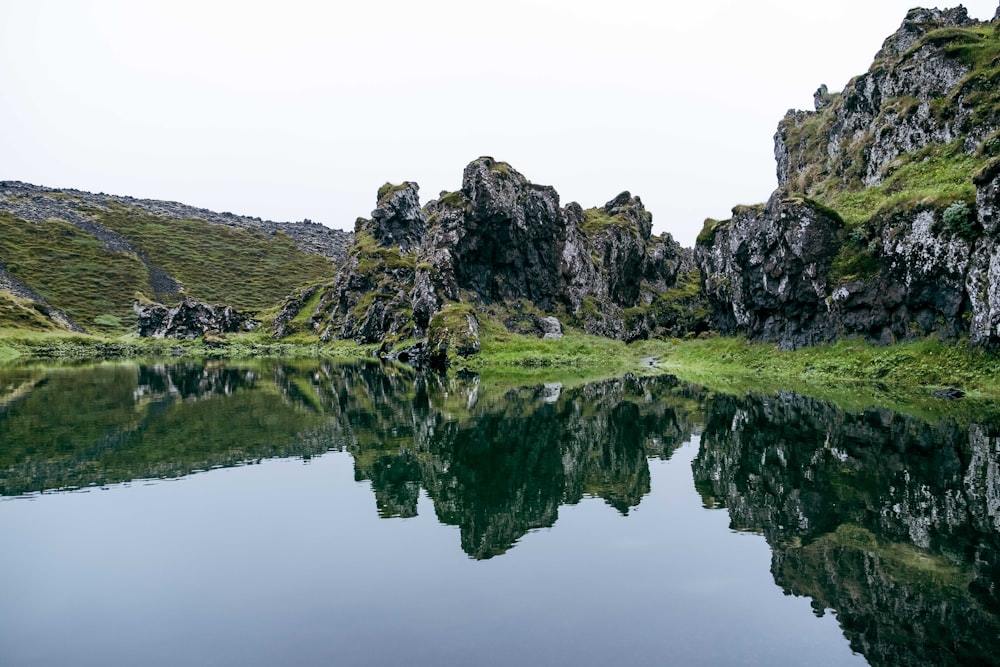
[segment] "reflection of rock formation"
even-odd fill
[[[184,399],[204,398],[214,395],[229,395],[242,388],[253,388],[259,378],[256,370],[239,368],[230,368],[224,365],[207,366],[190,362],[185,364],[146,366],[139,366],[138,371],[136,397],[178,397]]]
[[[307,412],[295,403],[279,400],[272,384],[261,381],[259,370],[218,365],[182,364],[170,366],[140,366],[122,364],[73,369],[49,369],[33,373],[31,391],[22,391],[0,411],[0,495],[108,484],[142,478],[176,477],[196,471],[277,456],[307,456],[325,452],[330,446],[330,437],[319,440],[312,436],[330,420]],[[21,375],[15,370],[0,375],[0,387],[19,386]]]
[[[648,456],[667,456],[693,432],[691,414],[700,396],[669,378],[614,380],[566,390],[545,386],[481,393],[478,378],[416,373],[413,369],[362,362],[350,365],[303,363],[242,366],[225,364],[125,365],[46,373],[0,414],[0,495],[111,483],[140,478],[169,477],[276,456],[311,456],[332,449],[348,449],[354,457],[357,480],[370,480],[382,517],[413,517],[422,488],[432,498],[439,520],[460,527],[463,550],[479,559],[503,553],[530,529],[554,524],[561,504],[578,502],[585,496],[599,496],[625,514],[649,491]],[[1,386],[21,387],[24,378],[12,375]]]
[[[463,550],[475,558],[487,558],[505,552],[528,530],[554,524],[561,504],[578,502],[585,496],[599,496],[625,514],[649,491],[648,456],[667,456],[694,431],[690,415],[669,398],[675,391],[682,401],[684,392],[673,379],[622,379],[561,391],[557,398],[545,385],[509,391],[488,401],[479,398],[477,381],[408,374],[391,375],[360,369],[353,374],[354,387],[336,396],[355,463],[357,480],[371,480],[381,516],[415,516],[421,487],[432,497],[439,520],[460,527]]]
[[[812,597],[817,611],[834,608],[852,647],[877,665],[992,664],[1000,647],[1000,597],[995,583],[1000,573],[1000,439],[995,424],[962,426],[948,420],[933,424],[880,409],[852,415],[826,403],[789,394],[741,399],[719,397],[712,403],[698,459],[694,463],[695,480],[708,506],[728,506],[734,528],[763,533],[774,550],[772,572],[786,592]]]

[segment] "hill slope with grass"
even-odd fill
[[[135,332],[134,300],[173,304],[185,297],[211,303],[224,303],[241,310],[256,311],[272,307],[296,288],[335,276],[351,235],[313,223],[277,223],[226,213],[217,213],[180,204],[46,188],[14,182],[0,182],[0,330],[70,330],[95,334],[115,335]]]
[[[774,136],[779,187],[765,205],[736,207],[729,221],[707,221],[696,246],[696,259],[716,330],[795,348],[855,335],[880,344],[935,335],[948,339],[964,338],[993,349],[1000,345],[1000,123],[1000,13],[989,23],[970,19],[963,7],[945,10],[911,9],[898,31],[885,41],[868,72],[854,78],[837,94],[823,86],[815,93],[815,111],[789,111]]]

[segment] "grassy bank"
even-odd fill
[[[788,352],[767,344],[755,344],[729,337],[686,341],[644,341],[631,344],[571,331],[558,341],[491,331],[482,338],[482,353],[464,359],[455,357],[450,368],[473,372],[509,383],[561,382],[568,384],[632,373],[664,372],[713,389],[732,393],[792,391],[843,402],[859,401],[867,405],[902,403],[929,396],[934,388],[959,387],[973,398],[1000,402],[1000,356],[971,349],[962,343],[946,344],[933,340],[879,347],[852,340]],[[107,358],[220,358],[243,359],[258,357],[310,358],[371,358],[374,346],[361,346],[351,342],[277,341],[259,333],[217,339],[182,341],[132,337],[110,338],[32,333],[16,335],[0,335],[0,361],[50,360],[55,362]]]
[[[666,343],[646,344],[657,353],[657,369],[721,392],[736,394],[790,391],[833,402],[848,410],[860,410],[872,407],[886,407],[926,417],[963,412],[974,413],[985,406],[1000,403],[1000,356],[970,349],[964,343],[948,344],[930,340],[879,347],[856,341],[847,341],[793,351],[781,351],[772,346],[729,337],[670,344]],[[968,393],[965,401],[945,401],[933,396],[932,391],[946,387],[957,387]]]

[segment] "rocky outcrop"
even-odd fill
[[[836,335],[836,323],[827,300],[829,293],[828,274],[842,223],[838,217],[807,200],[789,200],[776,193],[765,206],[736,208],[732,219],[711,229],[712,237],[703,239],[697,250],[697,259],[704,278],[704,289],[712,306],[715,326],[723,333],[745,332],[752,337],[776,341],[785,347],[797,347],[827,341]]]
[[[425,217],[419,206],[417,184],[407,183],[400,186],[383,186],[371,219],[358,218],[355,224],[354,240],[347,258],[331,288],[324,291],[309,321],[313,330],[319,333],[322,340],[347,339],[365,343],[380,343],[389,338],[399,339],[411,337],[413,333],[411,297],[410,293],[414,280],[416,248],[424,236]]]
[[[408,348],[408,356],[441,361],[451,352],[465,356],[479,351],[478,326],[482,316],[507,323],[511,331],[559,336],[563,320],[592,332],[624,339],[643,337],[656,327],[656,318],[633,317],[629,327],[629,309],[645,311],[658,292],[673,286],[682,269],[690,268],[682,250],[668,234],[651,238],[651,217],[639,198],[625,192],[598,209],[583,210],[576,202],[561,207],[558,193],[552,187],[533,184],[509,165],[484,156],[465,167],[461,190],[444,193],[420,208],[416,183],[382,186],[371,219],[360,218],[356,224],[354,242],[338,278],[307,317],[311,327],[325,339],[351,339],[367,343],[383,343],[387,355],[396,342],[417,339],[421,345]],[[298,316],[293,307],[306,299],[294,299],[280,317],[283,322]]]
[[[779,187],[811,195],[829,180],[847,186],[880,184],[898,156],[918,151],[931,144],[946,144],[960,137],[966,137],[966,150],[973,153],[980,142],[997,130],[999,118],[975,118],[983,93],[994,94],[991,83],[968,76],[973,69],[957,49],[950,29],[977,26],[963,7],[948,10],[912,9],[898,31],[886,40],[869,71],[851,80],[840,94],[829,95],[824,85],[816,94],[816,111],[789,111],[775,135],[775,152]],[[960,36],[959,46],[972,36]]]
[[[837,215],[807,200],[783,198],[779,191],[764,207],[735,208],[732,220],[716,224],[697,247],[696,257],[704,279],[704,289],[713,309],[713,325],[724,334],[744,334],[756,340],[776,342],[783,348],[792,349],[855,335],[882,344],[933,333],[949,339],[970,333],[966,284],[971,273],[972,244],[943,226],[942,211],[929,208],[893,215],[878,232],[846,233]]]
[[[185,298],[178,306],[171,308],[157,304],[149,304],[136,301],[133,307],[137,318],[137,328],[139,336],[161,338],[193,339],[210,334],[223,334],[254,330],[260,323],[245,315],[237,312],[229,306],[213,306]]]
[[[721,333],[736,334],[793,348],[855,335],[882,344],[934,334],[948,340],[967,336],[974,343],[996,348],[999,342],[1000,306],[996,287],[1000,272],[996,246],[997,170],[994,163],[973,176],[996,150],[1000,93],[983,68],[981,53],[996,46],[989,39],[996,26],[974,22],[962,7],[950,10],[911,9],[898,32],[887,39],[869,72],[852,80],[842,93],[832,94],[823,86],[815,93],[816,111],[791,111],[780,124],[774,141],[779,187],[765,206],[735,208],[731,220],[706,223],[694,253],[714,325]],[[848,222],[822,204],[851,207]]]

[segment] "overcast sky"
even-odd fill
[[[641,197],[654,216],[654,227],[691,246],[705,217],[726,218],[734,205],[764,201],[775,186],[772,136],[787,108],[812,108],[812,95],[821,82],[838,92],[853,75],[866,71],[884,38],[896,29],[915,0],[846,0],[818,3],[795,0],[698,0],[680,3],[647,0],[425,1],[335,2],[0,0],[0,179],[167,200],[282,221],[307,218],[347,230],[374,207],[377,189],[383,182],[417,181],[424,201],[460,186],[463,166],[481,154],[507,161],[533,182],[556,186],[564,204],[575,199],[585,207],[601,205],[626,188]],[[991,19],[998,0],[976,0],[964,3],[974,18]]]

